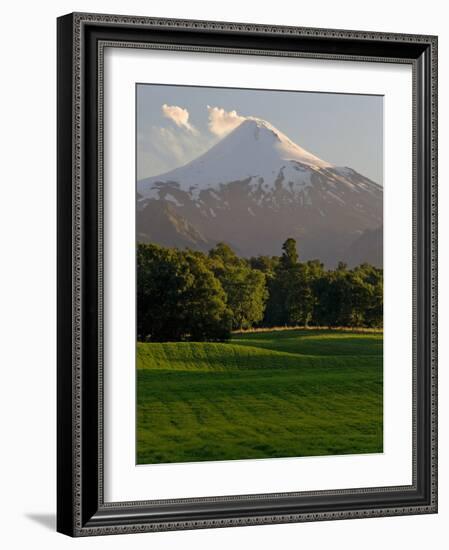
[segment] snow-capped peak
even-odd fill
[[[302,148],[291,140],[282,132],[266,120],[249,116],[236,128],[235,132],[240,128],[254,132],[255,139],[259,139],[260,134],[264,139],[271,135],[274,140],[274,146],[278,149],[280,156],[283,160],[294,160],[310,166],[314,168],[326,168],[334,166],[330,163],[323,160]]]
[[[310,185],[310,171],[333,167],[333,165],[313,155],[292,141],[283,133],[267,121],[254,117],[246,117],[242,123],[202,155],[185,165],[161,175],[141,180],[138,186],[139,193],[144,197],[157,197],[160,185],[169,182],[180,189],[196,196],[204,189],[218,189],[221,184],[250,179],[259,182],[263,180],[265,184],[271,187],[281,172],[285,181],[293,181],[302,186]]]

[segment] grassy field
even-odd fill
[[[324,330],[284,330],[271,332],[258,332],[234,335],[230,343],[138,343],[137,351],[137,464],[321,455],[383,452],[382,395],[382,332],[358,333]]]

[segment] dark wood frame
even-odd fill
[[[436,294],[437,106],[437,37],[428,36],[256,25],[250,24],[176,20],[89,14],[69,14],[58,19],[58,412],[58,463],[57,530],[68,535],[77,536],[276,523],[437,512],[437,372]],[[413,483],[409,486],[191,499],[163,501],[105,503],[103,497],[102,459],[103,388],[102,337],[102,56],[104,45],[113,45],[120,47],[145,47],[201,51],[220,51],[224,54],[283,55],[331,59],[407,63],[413,66],[413,120],[414,262],[413,439]]]

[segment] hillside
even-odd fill
[[[382,452],[382,334],[378,332],[359,334],[341,331],[306,330],[237,334],[229,344],[209,343],[139,343],[137,347],[137,460],[138,464],[196,461]]]
[[[204,154],[187,164],[167,173],[138,181],[137,241],[206,250],[223,240],[242,256],[267,255],[278,254],[278,244],[290,236],[298,241],[301,256],[303,260],[318,258],[331,267],[341,260],[354,266],[357,255],[351,248],[364,232],[378,230],[382,226],[383,210],[383,188],[351,168],[335,166],[305,150],[269,123],[260,119],[249,117]],[[374,250],[371,256],[378,258],[382,254]]]

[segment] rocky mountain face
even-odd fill
[[[383,187],[347,167],[337,167],[307,152],[266,121],[255,118],[248,118],[208,151],[188,164],[164,174],[138,181],[137,190],[137,241],[152,242],[163,245],[207,251],[218,242],[226,242],[242,257],[279,254],[282,243],[289,237],[296,238],[301,259],[318,259],[330,267],[342,260],[353,266],[364,260],[381,267],[382,254]]]

